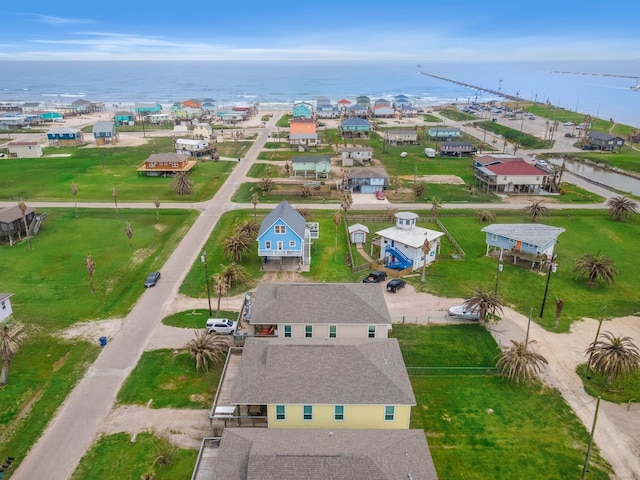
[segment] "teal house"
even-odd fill
[[[313,118],[313,109],[312,105],[305,102],[300,102],[295,104],[294,103],[293,112],[293,118]]]
[[[125,125],[135,125],[135,116],[132,112],[126,111],[117,111],[114,116],[115,124],[120,126]]]
[[[134,112],[139,115],[144,115],[149,114],[160,113],[162,110],[162,106],[160,103],[146,102],[139,102],[134,105]]]
[[[368,137],[369,133],[370,133],[372,124],[368,121],[362,118],[356,117],[352,117],[340,123],[340,129],[342,133],[343,138],[351,138]]]
[[[59,112],[53,111],[44,111],[39,114],[39,118],[44,121],[51,122],[58,122],[63,121],[63,114]]]
[[[329,177],[331,162],[329,156],[293,156],[291,163],[294,177],[301,176],[308,177],[306,176],[311,176],[316,179],[323,178],[325,179]]]
[[[436,126],[428,129],[428,136],[433,139],[447,141],[453,141],[460,140],[462,136],[461,130],[457,127],[445,126]]]

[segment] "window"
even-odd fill
[[[285,234],[286,232],[286,227],[283,225],[276,225],[275,228],[275,233],[278,234]]]
[[[283,242],[281,241],[277,241],[277,249],[278,251],[282,251],[283,249]]]
[[[376,326],[374,325],[369,325],[368,328],[368,338],[375,338],[376,334]]]
[[[285,410],[285,405],[276,405],[276,420],[284,420],[286,419]]]
[[[313,334],[313,326],[311,325],[306,325],[305,328],[305,337],[308,338],[312,338]]]
[[[272,248],[271,243],[271,241],[270,240],[266,240],[265,243],[265,249],[270,249]]]
[[[491,236],[492,241],[496,241],[498,237],[497,238],[497,234],[492,234],[492,238]]]
[[[154,162],[150,162],[149,164],[149,168],[154,168],[156,167],[156,163]]]
[[[334,420],[336,421],[340,421],[344,420],[344,405],[335,405],[334,408]]]
[[[180,165],[176,162],[172,162],[171,165],[174,168],[176,168]]]
[[[4,310],[8,307],[6,307],[6,302],[3,300],[0,305],[1,305],[2,310]]]
[[[284,336],[285,338],[289,338],[292,337],[292,329],[291,325],[285,325],[284,328]]]
[[[296,247],[296,242],[293,240],[289,242],[289,247],[291,248]]]
[[[515,240],[513,239],[509,239],[509,243],[513,244],[514,242],[515,244]]]
[[[385,405],[385,413],[384,417],[385,421],[392,421],[394,420],[395,412],[395,407],[391,405],[387,405],[386,407]]]
[[[329,328],[329,337],[332,338],[336,338],[337,336],[337,326],[333,325],[330,325]]]
[[[304,405],[303,408],[303,420],[312,420],[313,418],[313,409],[312,405]]]
[[[502,178],[504,179],[502,180],[505,180],[506,182],[507,178],[506,176]]]

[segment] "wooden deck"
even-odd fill
[[[220,443],[220,437],[204,437],[202,442],[194,470],[192,475],[191,480],[210,480],[215,478],[215,465],[218,454],[218,450]]]

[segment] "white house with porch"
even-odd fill
[[[434,261],[440,249],[441,239],[445,233],[417,226],[418,215],[411,212],[396,212],[395,216],[396,222],[395,226],[376,232],[380,242],[380,258],[388,268],[403,270],[410,268],[415,271],[424,265]],[[425,254],[422,249],[427,239],[429,243],[429,251]]]

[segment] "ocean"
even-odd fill
[[[640,77],[640,62],[564,62],[530,63],[525,62],[465,64],[459,63],[429,63],[417,64],[395,63],[267,62],[58,62],[0,61],[0,102],[48,101],[50,108],[81,98],[105,103],[108,109],[115,109],[141,102],[158,102],[165,105],[191,98],[212,98],[222,110],[238,104],[259,103],[261,109],[290,108],[294,101],[310,101],[319,96],[326,96],[334,102],[342,98],[353,100],[359,95],[368,95],[372,100],[404,94],[419,108],[454,102],[486,101],[499,98],[474,89],[424,75],[421,71],[469,84],[540,102],[547,102],[574,111],[640,127],[640,92],[630,89]],[[597,73],[619,76],[587,75],[582,73]],[[556,73],[575,72],[580,74]]]

